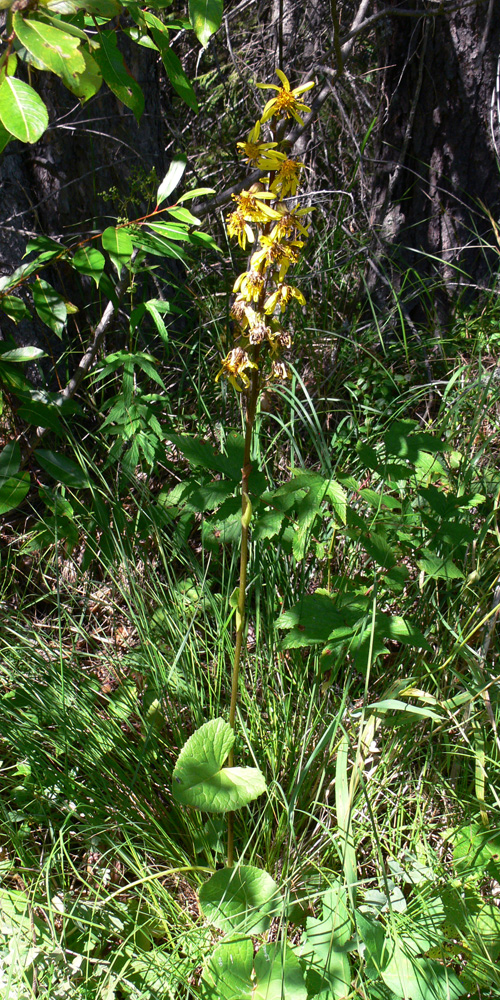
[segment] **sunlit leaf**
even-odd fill
[[[157,204],[159,205],[170,195],[180,182],[184,174],[187,163],[187,156],[183,153],[179,153],[173,157],[168,170],[159,187],[157,193]]]
[[[220,718],[209,721],[193,734],[182,749],[173,773],[173,797],[182,804],[190,805],[208,812],[226,812],[238,809],[252,801],[263,793],[266,788],[264,776],[257,768],[225,766],[226,759],[234,741],[234,733],[230,725]]]
[[[196,35],[202,46],[206,46],[210,38],[218,29],[221,23],[223,11],[223,0],[189,0],[189,18]]]
[[[0,85],[0,121],[6,130],[13,136],[23,142],[33,144],[39,139],[46,129],[48,124],[48,114],[46,106],[33,88],[26,83],[14,77],[5,77]]]

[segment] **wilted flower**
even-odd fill
[[[280,361],[273,361],[271,367],[270,377],[270,381],[277,380],[281,381],[287,379],[289,375],[287,367],[284,362]]]

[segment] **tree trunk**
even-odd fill
[[[497,219],[500,208],[499,168],[491,124],[491,112],[500,48],[500,4],[492,0],[441,13],[423,0],[410,0],[403,5],[422,17],[391,16],[378,22],[379,64],[383,67],[380,112],[383,117],[373,189],[372,222],[392,262],[392,274],[418,277],[413,283],[416,301],[422,298],[421,277],[426,282],[431,302],[442,320],[449,314],[452,294],[456,302],[457,286],[467,285],[470,290],[486,284],[498,262],[498,252],[488,212]],[[437,274],[441,293],[435,296]],[[496,140],[499,134],[496,120]]]

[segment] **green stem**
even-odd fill
[[[260,389],[260,373],[258,369],[253,369],[250,390],[247,401],[244,454],[241,485],[242,503],[240,565],[238,604],[236,622],[236,635],[232,674],[232,681],[229,723],[234,730],[240,668],[244,635],[246,582],[247,576],[249,524],[251,511],[249,496],[249,482],[251,471],[251,449],[256,410]],[[228,816],[228,839],[227,866],[232,868],[234,861],[234,813],[230,812]],[[228,766],[233,766],[234,760],[233,748],[228,755]]]

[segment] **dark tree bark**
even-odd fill
[[[432,287],[437,271],[441,279],[441,297],[433,302],[443,320],[448,313],[452,294],[456,300],[457,285],[480,286],[488,281],[498,262],[493,230],[487,212],[498,219],[500,207],[499,168],[491,126],[491,100],[495,87],[500,48],[500,4],[495,0],[483,0],[447,11],[423,0],[405,0],[404,9],[414,11],[416,17],[389,16],[377,25],[379,65],[385,67],[381,81],[381,124],[377,166],[374,177],[371,221],[399,274],[413,268]],[[422,297],[422,287],[415,287],[415,294]],[[396,9],[402,5],[393,0],[392,5]]]

